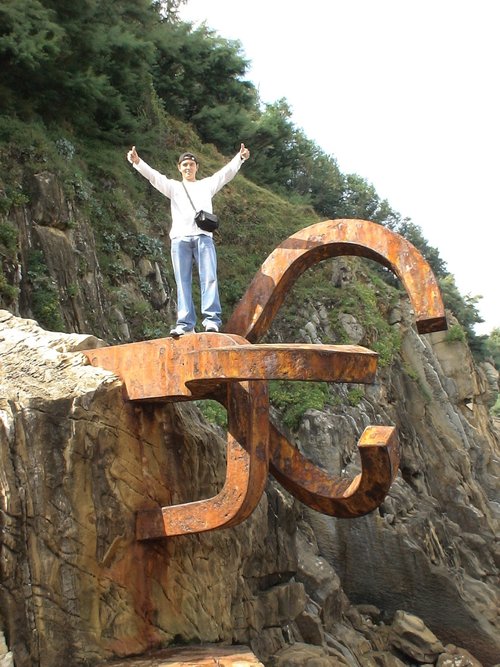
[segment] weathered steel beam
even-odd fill
[[[261,267],[224,328],[228,332],[239,334],[251,342],[257,342],[266,333],[291,286],[307,268],[327,258],[339,256],[359,256],[374,260],[393,271],[402,282],[408,294],[415,313],[417,328],[420,333],[427,333],[447,328],[444,308],[437,282],[428,264],[416,248],[401,236],[376,223],[353,219],[340,219],[321,222],[305,228],[285,240],[270,254]]]
[[[384,426],[370,426],[365,429],[358,443],[362,472],[352,479],[331,475],[324,470],[313,464],[296,449],[272,424],[270,434],[270,473],[296,498],[313,509],[324,514],[341,518],[355,518],[368,513],[377,508],[386,496],[397,473],[399,464],[399,447],[395,428]]]
[[[138,540],[147,540],[179,535],[202,532],[236,525],[248,518],[259,502],[267,482],[269,457],[268,450],[269,436],[267,383],[260,382],[244,383],[227,383],[226,392],[226,401],[229,406],[228,421],[226,477],[223,487],[217,495],[211,498],[164,507],[156,506],[154,508],[141,510],[136,513],[136,536]]]
[[[251,345],[243,337],[218,333],[187,335],[179,339],[167,338],[94,349],[85,352],[92,365],[111,370],[123,380],[126,398],[130,400],[171,402],[185,400],[197,400],[211,395],[229,381],[272,380],[308,380],[361,383],[372,383],[375,377],[378,354],[364,347],[351,345],[315,345],[283,344]]]

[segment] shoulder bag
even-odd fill
[[[203,210],[197,211],[194,205],[186,187],[183,181],[182,183],[184,189],[193,209],[195,212],[194,220],[197,226],[204,231],[213,232],[218,229],[219,223],[218,218],[215,214],[207,212]]]

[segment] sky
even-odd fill
[[[500,308],[497,290],[500,261],[500,184],[500,100],[499,89],[500,43],[500,0],[262,0],[189,0],[180,12],[180,19],[198,24],[204,22],[224,38],[241,41],[243,55],[251,63],[246,78],[254,83],[264,104],[286,98],[292,110],[292,123],[336,160],[342,173],[356,173],[374,186],[378,195],[389,202],[391,207],[420,226],[427,241],[439,250],[462,295],[483,296],[477,306],[484,323],[475,326],[476,334],[485,334],[500,326]]]

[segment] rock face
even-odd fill
[[[397,425],[402,448],[401,474],[379,511],[356,521],[335,520],[306,511],[315,532],[321,552],[336,569],[346,593],[353,602],[375,604],[391,614],[402,608],[411,609],[444,641],[463,644],[487,663],[498,663],[498,619],[499,607],[498,584],[498,524],[499,476],[498,435],[490,421],[484,399],[489,388],[476,371],[467,348],[459,342],[447,343],[444,333],[421,338],[411,329],[405,329],[403,339],[401,366],[381,374],[379,386],[371,387],[356,412],[340,412],[333,418],[313,413],[302,425],[301,443],[312,442],[322,464],[337,472],[352,465],[348,444],[366,423],[393,423]],[[347,443],[346,450],[335,460],[328,453],[339,440]]]
[[[1,548],[0,625],[6,639],[0,664],[44,667],[99,665],[118,657],[133,666],[132,656],[186,642],[248,645],[263,664],[276,667],[311,666],[396,667],[403,664],[494,665],[500,661],[497,533],[499,436],[493,427],[481,398],[488,389],[462,345],[452,351],[441,334],[424,339],[405,329],[401,366],[381,372],[379,385],[368,388],[360,406],[308,412],[300,428],[300,445],[331,470],[356,470],[355,441],[367,423],[397,423],[403,450],[401,472],[381,509],[355,521],[331,519],[304,509],[271,480],[257,510],[244,524],[232,529],[141,544],[134,539],[135,510],[212,496],[223,481],[225,441],[192,404],[133,405],[124,401],[120,383],[112,374],[89,366],[80,350],[99,345],[94,336],[55,334],[1,310],[0,321],[0,446]]]
[[[157,261],[150,260],[151,246],[157,239],[138,233],[129,240],[132,246],[128,253],[124,252],[111,234],[103,243],[113,260],[106,279],[102,271],[103,252],[99,255],[95,231],[88,214],[83,212],[75,200],[65,196],[61,182],[52,172],[25,173],[26,191],[30,200],[29,206],[13,207],[4,221],[17,233],[16,252],[7,260],[2,256],[2,270],[18,293],[11,301],[5,302],[0,292],[0,306],[7,306],[12,313],[29,317],[36,317],[57,330],[87,332],[97,332],[108,340],[131,341],[131,323],[134,319],[145,320],[145,302],[166,321],[175,322],[175,305],[169,280]],[[119,295],[110,296],[118,287]]]
[[[117,657],[124,665],[151,650],[188,643],[242,644],[250,647],[264,664],[271,667],[347,665],[366,667],[432,663],[442,667],[500,663],[498,545],[500,436],[487,411],[498,393],[498,372],[488,363],[476,369],[467,347],[440,334],[420,338],[413,329],[406,302],[393,304],[386,320],[402,334],[402,350],[395,364],[379,371],[376,385],[357,389],[360,399],[354,407],[347,399],[347,387],[331,387],[332,401],[322,411],[310,410],[302,420],[295,443],[317,463],[338,474],[358,473],[357,439],[367,424],[396,424],[402,447],[401,471],[380,509],[356,521],[336,520],[311,512],[289,497],[272,479],[255,513],[244,524],[230,530],[141,544],[134,539],[135,510],[213,496],[224,480],[225,435],[206,422],[194,404],[132,406],[123,400],[120,382],[109,373],[90,367],[79,350],[100,345],[94,336],[53,333],[3,310],[0,316],[0,568],[0,667],[101,665]],[[172,321],[174,306],[166,265],[156,262],[150,238],[136,233],[130,255],[120,249],[113,268],[121,299],[110,299],[99,262],[94,229],[87,217],[66,197],[55,175],[43,171],[28,178],[30,205],[12,209],[8,223],[18,231],[17,252],[3,267],[18,295],[12,302],[13,313],[31,316],[42,305],[69,331],[96,332],[110,341],[132,340],[135,318],[142,321],[145,294],[162,322]],[[300,331],[301,342],[336,342],[327,303],[313,307]],[[349,342],[364,344],[365,330],[352,314],[338,313],[338,320]],[[343,288],[352,280],[347,262],[332,262],[332,285]],[[113,238],[100,239],[114,254]],[[44,271],[37,265],[37,252],[45,257]],[[290,340],[286,333],[275,331],[279,340]]]

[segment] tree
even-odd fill
[[[399,223],[399,215],[391,208],[386,200],[381,200],[373,185],[357,174],[349,174],[345,177],[346,183],[342,205],[342,216],[349,218],[357,218],[368,219],[386,226],[393,228]]]
[[[249,142],[253,150],[252,162],[249,166],[248,172],[251,178],[259,184],[268,186],[272,189],[284,192],[289,189],[300,163],[295,134],[295,129],[291,120],[291,112],[288,102],[283,98],[272,104],[267,104],[254,124],[253,131]]]
[[[487,353],[491,358],[497,370],[500,370],[500,328],[494,328],[489,335],[486,340],[485,346]]]
[[[447,274],[439,278],[439,284],[444,302],[447,308],[452,311],[466,332],[471,347],[473,347],[473,343],[479,341],[475,333],[473,328],[475,324],[483,322],[477,308],[478,303],[482,297],[478,295],[474,296],[468,295],[461,295],[456,285],[454,276],[451,274]]]
[[[314,207],[319,214],[329,218],[340,217],[345,187],[345,178],[339,169],[334,156],[329,156],[313,141],[307,138],[302,130],[294,130],[294,149],[296,153],[292,165],[292,176],[288,185],[289,190],[299,194]]]
[[[47,121],[59,122],[63,119],[78,127],[84,127],[87,133],[100,132],[122,134],[136,124],[140,108],[145,104],[150,93],[150,70],[154,61],[155,47],[149,35],[160,18],[148,0],[123,0],[119,3],[99,3],[92,0],[81,0],[71,3],[61,0],[9,0],[1,10],[5,21],[0,40],[0,55],[2,66],[0,81],[10,94],[9,100],[12,111],[38,114]]]
[[[257,111],[257,93],[252,83],[244,80],[248,64],[241,54],[241,44],[237,41],[223,39],[204,25],[193,31],[189,24],[163,21],[154,34],[158,55],[153,70],[155,89],[165,105],[167,112],[193,124],[204,141],[215,144],[224,154],[231,154],[237,146],[238,141],[248,136],[252,116]]]
[[[13,66],[23,66],[28,69],[35,70],[41,69],[46,62],[57,56],[61,49],[61,39],[64,33],[61,27],[54,22],[55,12],[45,8],[38,0],[26,0],[22,4],[17,0],[7,0],[0,8],[0,51],[4,63]],[[5,74],[6,70],[1,70]]]
[[[6,111],[11,112],[15,110],[20,100],[31,100],[33,96],[40,89],[45,68],[55,61],[62,51],[65,31],[57,22],[57,17],[54,11],[43,6],[39,0],[6,0],[0,7],[0,93]]]
[[[187,0],[154,0],[153,5],[158,12],[164,16],[167,21],[174,23],[178,21],[178,16],[179,8],[183,5],[187,4]]]

